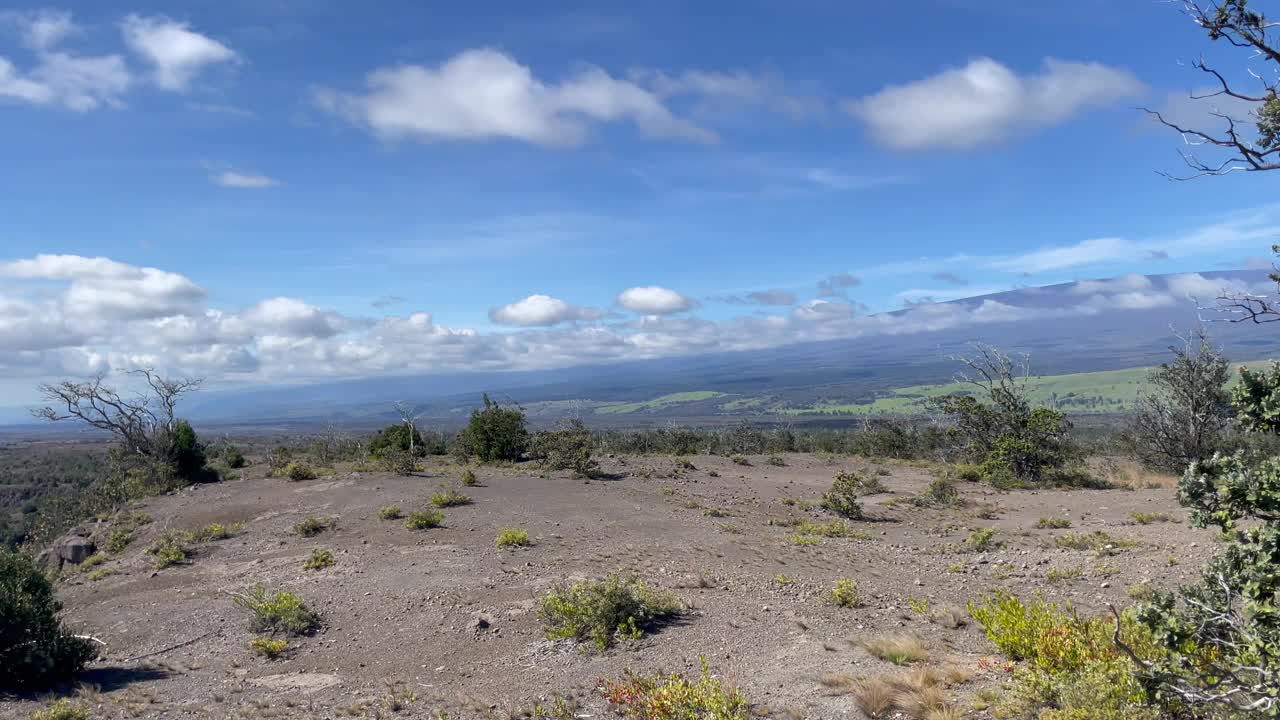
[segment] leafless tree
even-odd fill
[[[106,375],[100,373],[87,382],[63,381],[57,384],[43,384],[39,386],[40,395],[51,404],[32,411],[35,417],[53,422],[78,420],[92,427],[112,433],[130,453],[152,458],[165,450],[162,438],[173,432],[177,420],[176,405],[183,396],[198,389],[203,379],[193,378],[170,380],[157,375],[153,369],[147,368],[127,373],[145,381],[148,388],[127,397],[105,383]]]
[[[1214,344],[1203,327],[1198,327],[1192,334],[1182,338],[1182,345],[1171,347],[1174,358],[1151,371],[1148,378],[1151,387],[1139,395],[1131,433],[1135,452],[1145,464],[1162,469],[1180,471],[1193,461],[1209,458],[1220,446],[1221,434],[1230,420],[1230,405],[1226,385],[1229,379],[1230,362]]]
[[[1156,110],[1145,109],[1162,124],[1178,132],[1189,149],[1180,150],[1183,159],[1193,172],[1185,176],[1164,175],[1180,180],[1231,173],[1237,171],[1253,172],[1280,169],[1280,101],[1277,97],[1278,82],[1276,70],[1280,63],[1280,53],[1273,32],[1280,24],[1268,21],[1262,13],[1251,9],[1247,0],[1222,0],[1218,2],[1200,2],[1192,0],[1176,0],[1188,17],[1215,41],[1223,41],[1232,46],[1250,51],[1248,59],[1262,61],[1262,72],[1247,68],[1256,89],[1246,92],[1233,86],[1222,73],[1207,64],[1203,58],[1196,60],[1192,66],[1212,78],[1216,90],[1204,95],[1192,95],[1193,99],[1229,98],[1232,103],[1249,103],[1253,105],[1243,117],[1215,108],[1209,113],[1222,125],[1216,130],[1184,126]],[[1196,154],[1200,148],[1217,150],[1226,157],[1207,161]]]
[[[421,418],[421,414],[415,413],[413,408],[404,402],[398,401],[393,404],[393,408],[401,418],[402,422],[406,425],[409,431],[409,452],[412,457],[416,451],[415,443],[416,429],[416,421]]]

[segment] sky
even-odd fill
[[[1205,54],[1234,79],[1247,78],[1248,59],[1212,45],[1171,3],[1136,0],[1029,3],[1018,0],[922,0],[910,7],[861,1],[353,3],[321,0],[95,1],[0,10],[0,355],[0,405],[28,402],[38,382],[148,366],[228,386],[471,369],[527,369],[779,345],[877,331],[873,314],[902,308],[957,324],[976,320],[929,304],[1020,287],[1147,273],[1178,273],[1196,288],[1200,272],[1260,265],[1277,232],[1276,177],[1246,173],[1179,183],[1159,172],[1186,173],[1178,152],[1191,149],[1139,108],[1204,125],[1215,109],[1246,118],[1249,108],[1187,98],[1207,82],[1189,63]]]

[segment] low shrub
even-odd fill
[[[749,720],[753,717],[750,703],[737,689],[725,688],[720,680],[710,674],[706,661],[702,658],[700,679],[691,681],[678,674],[645,676],[627,672],[621,678],[604,681],[601,690],[606,700],[628,718],[636,720]]]
[[[276,660],[283,656],[287,650],[288,646],[288,640],[260,637],[254,639],[249,643],[250,649],[269,660]]]
[[[158,570],[186,562],[192,553],[189,543],[191,535],[177,531],[168,531],[159,537],[146,551],[152,558],[153,567]]]
[[[285,591],[269,592],[263,585],[258,584],[245,593],[233,596],[236,605],[250,612],[251,616],[251,630],[255,632],[264,632],[289,636],[299,636],[313,633],[320,625],[319,617],[309,609],[298,595]]]
[[[565,422],[556,430],[540,432],[534,438],[532,445],[533,455],[542,459],[544,470],[572,470],[576,476],[584,478],[594,478],[600,473],[598,463],[592,456],[594,441],[590,431],[581,420],[575,419]]]
[[[431,497],[431,504],[438,508],[443,508],[467,505],[472,503],[472,498],[462,493],[456,488],[451,487],[449,488],[442,488],[433,493]]]
[[[770,455],[766,460],[766,464],[777,467],[786,467],[787,465],[786,461],[781,457],[777,455]]]
[[[305,463],[297,462],[290,462],[283,468],[282,473],[284,477],[291,481],[303,481],[315,479],[318,476],[315,470]]]
[[[933,479],[923,492],[909,500],[914,505],[924,507],[952,507],[960,504],[961,500],[959,492],[952,481],[944,477]]]
[[[972,530],[966,539],[965,544],[967,549],[974,552],[986,552],[999,547],[1002,543],[997,539],[998,529],[994,528],[982,528]]]
[[[445,516],[443,512],[435,511],[418,511],[410,513],[405,523],[405,527],[410,530],[422,530],[440,527],[443,521]]]
[[[1072,525],[1070,520],[1066,518],[1056,517],[1040,517],[1034,525],[1035,529],[1069,529]]]
[[[734,464],[742,466],[751,466],[751,463],[749,459],[742,455],[735,454],[730,457],[730,459]]]
[[[1130,519],[1136,524],[1145,525],[1156,523],[1163,523],[1170,522],[1172,519],[1169,514],[1162,512],[1138,512],[1136,511],[1129,514]]]
[[[526,547],[532,544],[527,531],[523,529],[513,528],[504,528],[499,531],[495,542],[497,548],[502,549],[522,547]]]
[[[394,520],[403,517],[401,507],[397,505],[388,505],[380,508],[378,512],[379,518],[383,520]]]
[[[55,596],[52,585],[29,556],[0,548],[0,690],[26,690],[44,687],[76,673],[97,656],[96,648],[88,641],[75,637],[63,627],[58,617],[61,607]]]
[[[304,537],[313,537],[336,526],[336,518],[328,517],[320,517],[309,515],[295,523],[292,527],[293,532],[298,535]]]
[[[390,447],[384,447],[371,455],[381,471],[388,472],[403,476],[411,476],[417,469],[417,462],[414,455],[407,450]]]
[[[35,711],[29,716],[29,720],[90,720],[93,716],[89,709],[83,705],[75,703],[66,697],[50,702],[44,709]]]
[[[331,566],[335,564],[335,560],[331,551],[323,548],[314,548],[303,566],[304,570],[320,570]]]
[[[827,510],[843,517],[855,520],[863,518],[863,509],[858,499],[865,484],[865,480],[858,473],[847,473],[841,472],[836,475],[830,490],[823,495],[821,505]]]
[[[473,487],[478,485],[478,481],[475,472],[471,469],[467,467],[462,474],[461,481],[464,486]]]
[[[541,601],[537,613],[545,626],[547,638],[552,640],[565,639],[591,643],[601,650],[608,648],[618,638],[637,639],[684,612],[681,603],[673,594],[652,590],[642,580],[611,575],[600,581],[585,581],[552,589]]]
[[[838,607],[847,608],[851,608],[858,607],[861,603],[858,585],[856,582],[848,578],[839,578],[827,598],[830,603]]]
[[[978,482],[984,479],[980,466],[969,463],[959,463],[949,468],[949,476],[955,479],[967,482]]]
[[[1087,533],[1070,532],[1057,537],[1054,542],[1058,547],[1077,550],[1091,550],[1098,553],[1103,553],[1133,546],[1137,544],[1132,540],[1115,537],[1104,531],[1099,530]]]

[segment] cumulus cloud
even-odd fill
[[[827,298],[841,295],[849,288],[858,286],[861,282],[859,278],[847,272],[843,272],[831,275],[819,281],[817,295],[821,298]]]
[[[325,88],[316,93],[317,104],[387,139],[462,140],[510,139],[551,146],[574,145],[585,141],[592,123],[631,122],[645,135],[707,142],[715,140],[714,134],[674,115],[655,93],[631,81],[616,79],[600,68],[585,68],[562,82],[551,85],[535,77],[531,69],[498,50],[483,48],[464,51],[435,67],[409,65],[381,68],[369,73],[365,93],[344,93]]]
[[[184,276],[154,268],[138,267],[100,257],[93,258],[71,255],[39,255],[32,258],[0,263],[0,276],[21,280],[37,280],[60,281],[67,283],[62,300],[63,307],[70,313],[87,316],[136,318],[157,317],[183,312],[194,308],[204,299],[205,290]]]
[[[952,68],[914,83],[887,87],[873,95],[847,102],[844,109],[864,123],[877,141],[895,150],[940,149],[964,149],[1000,142],[1034,130],[1062,122],[1090,108],[1105,106],[1141,94],[1146,89],[1131,72],[1097,63],[1074,62],[1048,58],[1039,72],[1022,75],[990,58],[980,57],[959,68]]]
[[[77,112],[85,112],[102,107],[120,107],[133,79],[122,57],[116,54],[100,55],[84,55],[60,49],[61,42],[79,31],[69,13],[43,11],[32,13],[8,13],[0,15],[5,24],[17,26],[25,45],[33,51],[37,62],[28,70],[21,70],[8,58],[0,56],[0,98],[37,105],[58,106]]]
[[[336,313],[323,311],[296,298],[278,297],[262,301],[251,307],[242,314],[242,318],[255,329],[268,335],[284,338],[327,338],[336,335],[344,330],[347,325],[346,319]]]
[[[250,189],[260,189],[278,186],[281,182],[268,176],[257,174],[249,174],[231,171],[225,171],[213,176],[213,182],[224,187]]]
[[[629,288],[621,292],[617,298],[618,304],[631,311],[647,315],[666,315],[686,311],[695,307],[696,303],[690,298],[686,297],[675,291],[667,288],[655,286]]]
[[[129,14],[120,25],[125,44],[153,67],[154,82],[163,89],[182,92],[198,74],[208,66],[233,61],[238,57],[229,47],[209,37],[191,30],[189,24],[160,17],[144,17]]]
[[[566,322],[597,319],[602,315],[597,309],[575,306],[563,300],[542,294],[534,294],[510,304],[493,308],[489,312],[489,319],[498,324],[526,327],[551,326]]]

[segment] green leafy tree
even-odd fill
[[[179,477],[189,481],[197,478],[206,465],[206,453],[204,447],[190,423],[182,418],[174,423],[173,429],[169,436],[168,460]]]
[[[46,686],[55,681],[75,674],[97,655],[91,642],[72,635],[63,628],[58,617],[60,607],[49,581],[27,555],[0,549],[0,689],[25,690]]]
[[[527,449],[530,438],[523,410],[517,406],[506,406],[493,402],[486,393],[483,397],[483,406],[473,411],[466,428],[459,434],[457,446],[460,453],[484,462],[503,461],[518,461]]]
[[[369,442],[369,449],[371,454],[379,456],[389,451],[398,451],[420,456],[425,454],[426,448],[421,435],[417,429],[405,424],[395,424],[387,427],[377,433]]]

